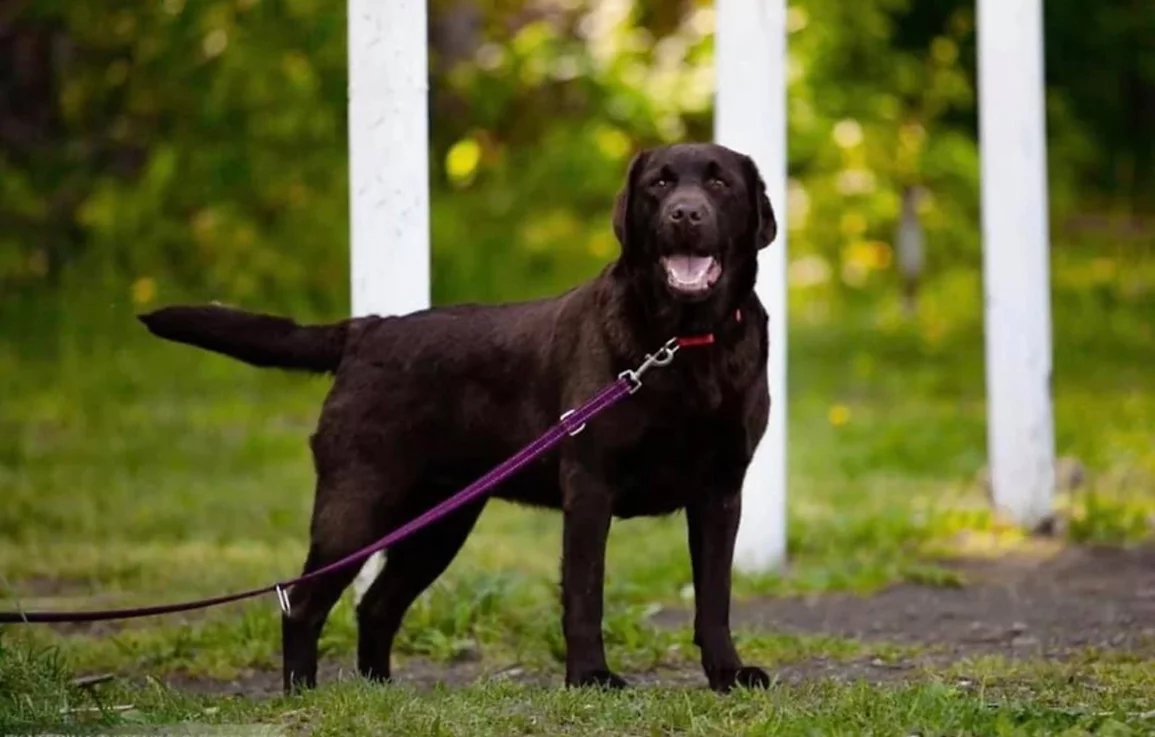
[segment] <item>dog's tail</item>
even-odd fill
[[[232,357],[255,366],[301,370],[321,373],[336,371],[343,354],[349,326],[348,320],[328,325],[301,325],[287,318],[248,312],[216,305],[167,307],[137,317],[153,334],[165,339],[187,344]]]

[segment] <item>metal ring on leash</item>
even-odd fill
[[[570,429],[566,419],[575,414],[575,410],[571,409],[563,413],[559,418],[561,423],[566,429],[569,436],[573,437],[579,434],[585,429],[586,425],[584,422],[576,428]]]
[[[277,584],[274,588],[283,615],[287,617],[291,615],[291,603],[287,593],[281,585]]]

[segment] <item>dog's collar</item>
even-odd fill
[[[715,336],[713,332],[703,334],[684,336],[679,336],[675,339],[676,343],[679,348],[699,347],[713,344],[715,341]],[[734,314],[735,322],[742,322],[742,314],[740,309],[737,309]]]

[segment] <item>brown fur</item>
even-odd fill
[[[364,317],[326,326],[300,326],[290,320],[213,306],[168,308],[140,317],[153,333],[261,365],[333,372],[334,382],[311,440],[317,482],[307,572],[367,545],[446,498],[544,432],[563,412],[578,405],[673,336],[714,332],[714,345],[682,349],[672,365],[646,375],[643,389],[591,422],[588,429],[495,490],[496,497],[564,511],[562,578],[567,685],[626,685],[607,668],[602,635],[604,555],[611,519],[686,511],[696,597],[695,638],[711,688],[767,685],[766,672],[742,664],[729,634],[731,563],[746,468],[766,425],[770,404],[766,380],[767,316],[754,291],[757,251],[774,240],[777,226],[760,177],[750,158],[713,144],[684,144],[643,152],[634,159],[615,207],[614,225],[623,253],[598,276],[556,298],[498,306],[459,305],[395,317]],[[434,524],[389,551],[384,569],[358,606],[358,669],[369,678],[388,679],[392,643],[406,609],[451,563],[484,507],[482,501]],[[291,615],[282,621],[285,690],[315,685],[318,637],[331,608],[357,571],[351,568],[291,590]],[[705,297],[688,298],[667,288],[659,257],[686,250],[720,259],[723,275]],[[695,209],[692,227],[669,215],[677,205]]]

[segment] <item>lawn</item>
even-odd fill
[[[398,684],[377,688],[352,677],[355,632],[349,594],[332,616],[323,639],[323,685],[317,692],[292,698],[278,696],[279,612],[272,598],[198,614],[88,628],[16,626],[0,629],[0,730],[189,722],[272,725],[319,734],[493,735],[524,734],[1136,734],[1154,731],[1155,581],[1147,566],[1155,492],[1155,264],[1072,255],[1054,261],[1056,435],[1059,453],[1085,468],[1083,486],[1061,497],[1057,537],[1029,539],[991,514],[978,476],[986,455],[978,273],[939,279],[913,322],[888,303],[826,309],[803,293],[794,294],[790,346],[790,566],[778,574],[738,579],[737,628],[746,658],[779,674],[770,691],[717,696],[705,690],[685,618],[690,577],[682,517],[616,523],[610,540],[606,628],[611,664],[640,686],[622,695],[560,689],[559,519],[551,514],[491,504],[461,557],[410,612],[399,647]],[[323,379],[250,369],[222,358],[150,339],[122,306],[46,312],[43,340],[27,311],[2,318],[0,360],[4,397],[0,419],[0,608],[73,608],[167,602],[251,587],[296,573],[302,561],[313,480],[306,442],[328,382]],[[90,693],[71,679],[95,672],[117,676]]]

